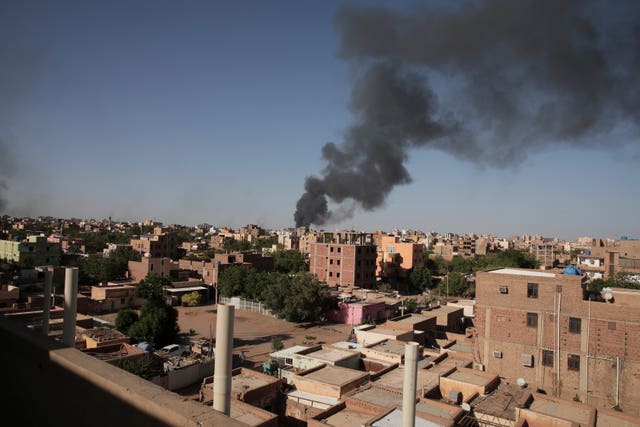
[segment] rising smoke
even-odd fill
[[[326,165],[320,177],[306,177],[305,192],[297,202],[294,218],[297,226],[320,225],[337,220],[335,211],[329,209],[328,200],[339,204],[351,200],[367,211],[380,207],[395,186],[412,182],[404,164],[412,147],[428,147],[444,151],[460,159],[480,164],[503,167],[523,161],[529,152],[563,144],[605,148],[616,144],[608,135],[623,126],[637,143],[640,118],[640,3],[539,0],[494,0],[461,4],[455,9],[416,8],[405,12],[351,5],[342,7],[336,15],[336,26],[341,35],[341,57],[357,65],[361,71],[353,86],[350,107],[356,121],[345,133],[343,144],[326,143],[321,151]]]

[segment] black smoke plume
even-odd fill
[[[640,2],[615,2],[536,0],[490,0],[463,3],[439,8],[419,7],[406,11],[351,5],[341,7],[336,16],[336,26],[341,35],[341,56],[362,70],[354,85],[350,106],[356,121],[345,133],[343,144],[326,143],[321,152],[326,165],[320,177],[310,176],[305,180],[305,192],[298,201],[294,218],[297,226],[321,225],[337,218],[327,205],[329,200],[338,204],[350,199],[367,211],[380,207],[396,185],[409,183],[411,178],[404,165],[412,147],[428,147],[444,151],[457,158],[483,165],[502,167],[519,164],[531,152],[559,145],[606,148],[618,145],[610,135],[623,128],[637,145],[640,114]]]

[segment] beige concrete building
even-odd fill
[[[384,280],[389,280],[393,281],[398,280],[402,281],[406,280],[411,269],[424,265],[424,256],[425,244],[409,243],[402,242],[398,236],[384,235],[374,236],[375,243],[377,248],[376,275]]]

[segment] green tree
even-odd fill
[[[283,273],[294,273],[302,271],[306,271],[306,265],[304,257],[299,251],[295,250],[287,250],[275,252],[274,257],[274,267],[276,271]]]
[[[265,289],[264,296],[265,305],[279,317],[295,323],[316,321],[321,319],[332,305],[332,301],[328,289],[320,284],[315,276],[302,272],[290,278],[287,276],[281,276],[279,281]]]
[[[382,293],[390,293],[394,291],[393,287],[388,283],[384,282],[385,283],[381,283],[378,287],[378,291]]]
[[[282,350],[284,347],[284,345],[282,341],[279,337],[273,337],[271,341],[272,348],[273,352]]]
[[[201,302],[202,297],[200,293],[196,291],[186,294],[181,297],[182,304],[187,306],[192,307],[198,306]]]
[[[231,239],[224,242],[223,247],[226,251],[233,252],[243,251],[247,251],[251,249],[251,243],[245,240],[239,240]]]
[[[134,374],[147,380],[149,380],[156,376],[160,375],[163,371],[161,366],[152,359],[148,358],[133,359],[135,360],[127,359],[119,360],[115,362],[115,366]]]
[[[246,286],[253,269],[240,265],[231,265],[220,272],[218,280],[218,291],[221,295],[226,297],[237,296],[246,296]]]
[[[414,313],[418,311],[418,302],[416,298],[406,298],[403,302],[403,304],[407,313]]]
[[[444,295],[457,296],[464,296],[468,291],[468,286],[466,277],[462,274],[457,272],[453,272],[448,274],[440,283],[439,288],[439,292]]]
[[[119,311],[115,320],[115,326],[117,330],[125,334],[128,334],[129,328],[140,319],[136,311],[128,308],[119,310]]]
[[[597,292],[601,292],[603,288],[615,286],[614,283],[608,280],[600,279],[594,279],[594,280],[588,283],[586,288],[590,291]]]
[[[423,292],[433,286],[433,281],[431,272],[428,268],[423,266],[414,267],[409,274],[409,282],[412,289],[419,292]]]
[[[179,328],[177,323],[178,313],[174,308],[157,299],[148,299],[142,306],[140,312],[140,319],[129,328],[129,336],[138,342],[147,341],[157,348],[175,342],[177,336],[179,332]]]
[[[171,281],[166,277],[155,274],[149,273],[139,284],[136,289],[136,296],[137,296],[146,300],[162,300],[164,288],[171,285]]]
[[[624,272],[620,272],[615,275],[614,281],[613,279],[614,286],[622,288],[635,289],[640,289],[640,281],[637,280],[634,275]]]

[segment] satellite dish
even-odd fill
[[[517,379],[517,383],[520,387],[524,387],[526,384],[526,382],[524,378],[521,377]]]
[[[469,412],[471,409],[471,407],[469,403],[465,402],[461,404],[461,408],[465,411]]]
[[[144,257],[149,258],[151,257],[151,254],[148,252],[147,251],[144,255]]]
[[[610,288],[604,288],[603,291],[605,300],[611,300],[613,297],[613,295]]]

